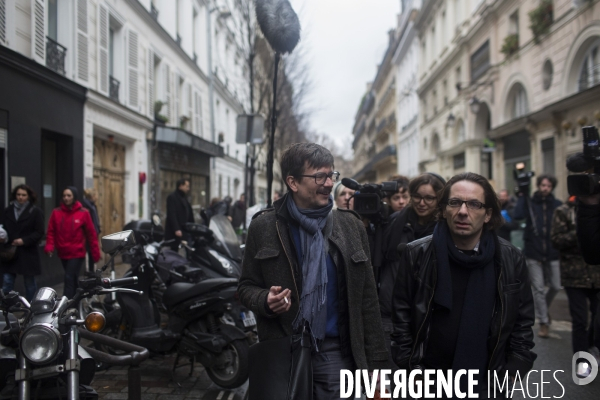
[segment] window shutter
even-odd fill
[[[76,71],[77,71],[76,80],[80,82],[87,83],[88,81],[89,70],[88,51],[88,4],[87,0],[77,0],[76,25],[76,50],[77,54],[76,59],[77,66]]]
[[[202,122],[202,106],[200,93],[197,91],[195,91],[194,98],[195,96],[194,107],[195,132],[198,136],[202,137],[203,135]]]
[[[7,12],[6,7],[7,9],[6,0],[0,0],[0,44],[2,45],[6,45],[7,43],[7,29],[6,25],[7,17],[6,19]]]
[[[129,28],[127,38],[127,89],[128,87],[127,93],[128,105],[132,108],[139,109],[138,96],[138,34]]]
[[[39,63],[45,65],[46,61],[46,9],[44,0],[32,0],[31,10],[32,8],[32,32],[31,36],[32,40],[32,58]]]
[[[186,106],[185,112],[189,119],[189,125],[188,130],[192,132],[194,132],[194,122],[193,117],[194,119],[193,104],[193,97],[192,99],[193,94],[192,85],[189,83],[187,83],[186,86],[185,96],[186,100],[185,102]]]
[[[180,126],[180,118],[182,114],[180,106],[180,76],[178,73],[174,73],[173,76],[174,86],[173,90],[174,102],[174,110],[173,112],[175,120],[174,123],[175,126]]]
[[[163,110],[171,125],[173,124],[173,119],[171,113],[172,98],[171,97],[171,76],[169,64],[165,64],[164,70],[165,90],[165,101],[166,105],[164,106]]]
[[[154,54],[153,50],[149,48],[147,54],[147,79],[148,85],[147,89],[148,101],[148,116],[154,121],[154,106],[155,100],[154,93],[155,81],[154,77],[155,73],[154,64]]]
[[[109,15],[107,7],[101,3],[99,4],[98,19],[98,36],[99,40],[98,53],[98,91],[108,97],[109,91],[109,48],[108,50],[109,42]]]

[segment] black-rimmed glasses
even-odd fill
[[[340,174],[339,172],[335,171],[329,173],[321,172],[311,175],[300,175],[300,177],[307,177],[314,178],[317,185],[324,185],[326,182],[328,178],[332,180],[333,183],[335,183],[339,180]]]
[[[486,204],[476,200],[467,200],[453,199],[449,199],[447,202],[447,206],[453,208],[461,208],[463,204],[466,204],[467,208],[473,210],[478,210],[483,208],[487,205]]]
[[[427,196],[429,195],[423,196],[415,194],[410,196],[412,201],[416,204],[418,204],[422,201],[429,205],[433,204],[437,199],[437,197],[433,196]]]

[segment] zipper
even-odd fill
[[[500,282],[502,277],[502,270],[501,270],[498,278],[497,289],[498,287],[498,292],[500,299],[501,308],[500,319],[498,337],[497,342],[490,357],[490,359],[488,365],[488,370],[490,370],[493,357],[498,346],[500,340],[502,329],[502,320],[504,312],[504,308],[503,297],[500,286]]]
[[[292,277],[294,282],[294,286],[296,290],[296,296],[298,300],[298,305],[300,302],[299,294],[298,290],[292,263],[291,258],[290,258],[288,253],[286,250],[285,246],[281,237],[279,225],[278,221],[276,221],[276,227],[278,235],[279,238],[283,249],[290,266],[291,274],[292,272]]]
[[[424,320],[419,329],[415,338],[415,341],[413,345],[413,348],[409,357],[409,368],[412,368],[412,359],[416,350],[419,336],[424,325],[426,324],[428,315],[431,308],[431,304],[433,300],[437,283],[437,273],[436,264],[434,264],[434,268],[433,275],[435,277],[431,296],[428,303],[427,310]]]

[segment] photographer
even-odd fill
[[[579,208],[576,221],[577,225],[577,236],[583,257],[586,263],[595,265],[600,264],[600,194],[586,196],[578,196],[578,203]]]
[[[530,199],[526,198],[528,191],[528,186],[520,186],[519,197],[514,212],[514,219],[526,219],[526,226],[524,234],[524,251],[530,279],[532,284],[536,315],[539,320],[540,328],[537,336],[544,338],[549,338],[549,319],[548,310],[560,287],[559,252],[552,246],[551,237],[552,221],[554,210],[562,204],[551,194],[557,183],[556,177],[546,174],[538,176],[536,183],[538,189]],[[549,288],[548,292],[544,295],[545,282],[548,282]]]
[[[386,338],[386,342],[389,347],[390,342],[392,307],[393,290],[400,264],[400,257],[397,250],[399,244],[405,244],[432,234],[436,224],[436,217],[438,209],[438,199],[437,195],[443,188],[445,183],[440,176],[429,173],[425,173],[411,180],[409,187],[409,192],[411,200],[408,206],[402,210],[391,215],[389,223],[384,233],[383,254],[383,261],[379,275],[379,301]]]

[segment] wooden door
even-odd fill
[[[124,218],[125,210],[125,147],[121,145],[102,140],[94,137],[94,186],[98,193],[98,198],[97,207],[102,231],[102,235],[106,235],[117,232],[122,230],[125,222]]]

